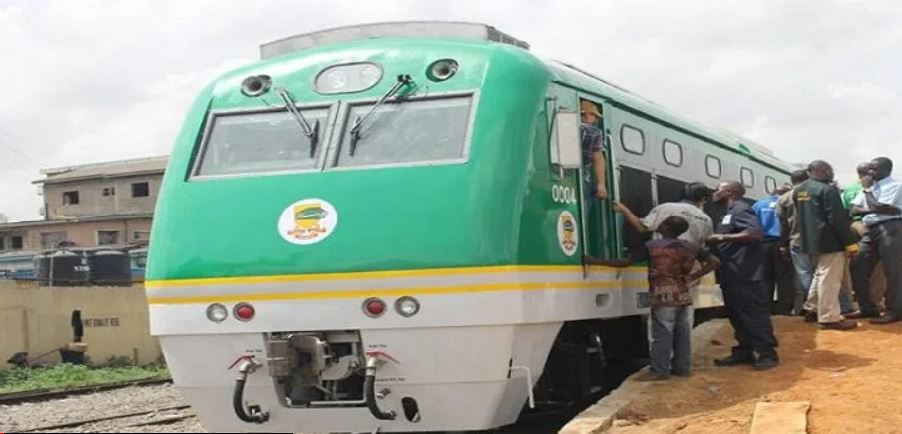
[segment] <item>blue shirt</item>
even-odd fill
[[[779,241],[781,234],[781,223],[776,211],[779,199],[779,196],[772,196],[759,201],[752,207],[755,213],[763,230],[765,241]]]
[[[891,177],[888,177],[875,183],[870,190],[878,203],[892,206],[902,209],[902,184]],[[892,220],[897,220],[902,219],[902,217],[876,214],[871,214],[864,217],[863,221],[866,225],[871,226]],[[864,209],[869,210],[864,191],[856,197],[852,204]]]

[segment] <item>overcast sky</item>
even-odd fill
[[[854,0],[556,1],[460,0],[453,2],[421,1],[265,1],[253,2],[133,0],[129,1],[0,1],[0,95],[0,211],[15,220],[37,218],[42,201],[30,181],[40,178],[40,168],[167,154],[190,102],[207,82],[222,72],[257,59],[259,44],[293,34],[342,25],[391,20],[459,20],[485,22],[532,44],[535,53],[576,64],[707,125],[730,129],[772,148],[787,161],[807,161],[816,157],[834,161],[841,178],[850,179],[855,163],[883,154],[902,161],[902,2],[895,0]]]

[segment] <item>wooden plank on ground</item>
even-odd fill
[[[797,402],[761,402],[757,403],[751,426],[751,434],[803,434],[807,433],[807,414],[810,409],[810,402],[806,401],[799,401]]]

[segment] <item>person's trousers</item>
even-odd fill
[[[793,313],[800,313],[809,294],[813,279],[814,273],[814,267],[808,254],[801,251],[800,247],[795,246],[791,248],[791,257],[798,281],[797,293],[793,308]]]
[[[879,313],[878,307],[874,302],[871,291],[871,276],[878,262],[882,261],[886,283],[886,292],[885,296],[887,314],[897,318],[902,318],[902,221],[897,220],[871,226],[862,238],[860,251],[853,268],[853,279],[854,287],[862,312],[868,314],[875,314]]]
[[[692,306],[652,306],[650,315],[651,329],[650,367],[652,372],[664,376],[674,375],[685,376],[690,375],[692,366],[691,357],[691,337],[693,318],[693,311]]]
[[[778,344],[773,329],[770,313],[770,292],[763,282],[743,282],[737,283],[721,284],[724,301],[724,306],[729,320],[733,328],[738,345],[732,348],[733,356],[744,358],[753,356],[755,352],[761,357],[777,357],[776,348]]]
[[[766,253],[765,262],[767,286],[775,294],[773,306],[773,313],[776,314],[788,315],[792,312],[796,296],[798,278],[796,277],[791,260],[780,253],[780,245],[779,241],[775,241],[765,243],[765,251]]]
[[[842,321],[840,302],[840,292],[846,267],[846,257],[844,252],[817,255],[815,263],[816,267],[813,282],[805,308],[818,313],[818,321],[823,324]]]

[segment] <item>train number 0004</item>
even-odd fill
[[[558,203],[573,204],[577,204],[577,194],[576,189],[572,187],[568,187],[557,185],[553,185],[552,190],[552,197],[553,201]]]

